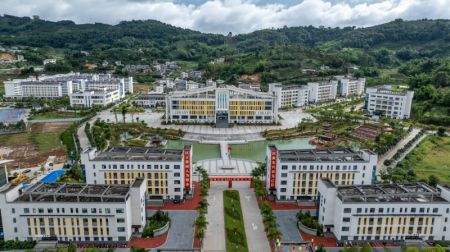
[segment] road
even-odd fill
[[[421,129],[419,128],[413,128],[413,129],[409,134],[396,144],[394,148],[391,149],[386,153],[383,156],[379,157],[377,168],[377,173],[379,174],[386,169],[386,166],[384,165],[384,161],[393,157],[398,150],[402,148],[412,139],[419,133]]]
[[[203,243],[203,251],[226,251],[225,234],[224,214],[223,197],[223,188],[212,188],[209,190],[208,203],[209,203],[208,212],[206,216],[208,223]]]
[[[252,189],[248,188],[241,188],[243,189],[238,189],[240,193],[240,200],[243,214],[244,224],[249,252],[255,252],[270,251],[270,246],[264,230],[263,220],[257,201],[256,197]]]

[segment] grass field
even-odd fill
[[[413,168],[419,178],[427,179],[431,174],[437,177],[441,183],[450,183],[450,137],[428,136],[408,157],[409,163],[413,165]]]
[[[81,117],[83,116],[78,113],[66,112],[46,112],[48,113],[43,113],[30,115],[30,120],[42,120],[55,119],[72,118],[76,118]]]
[[[225,229],[226,233],[226,248],[227,252],[248,252],[247,244],[242,211],[240,203],[240,199],[239,192],[235,190],[227,190],[223,192],[224,210]]]

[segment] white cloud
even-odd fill
[[[317,0],[304,0],[297,3],[286,5],[279,1],[273,4],[261,4],[259,0],[221,0],[207,1],[194,4],[175,2],[168,0],[27,0],[0,0],[0,13],[22,16],[38,15],[42,18],[55,21],[60,20],[73,20],[78,23],[86,23],[99,22],[115,24],[123,20],[154,19],[177,26],[212,33],[247,33],[258,29],[287,26],[315,25],[334,26],[368,26],[387,22],[397,18],[411,19],[434,18],[450,18],[450,0],[384,0],[365,2],[355,1]]]

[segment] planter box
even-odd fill
[[[317,229],[314,229],[307,227],[304,225],[299,221],[298,222],[298,226],[299,230],[305,233],[310,235],[315,236],[317,235]]]
[[[153,232],[153,236],[156,237],[160,236],[164,234],[169,230],[170,226],[170,221],[168,222],[162,227],[158,229],[155,229]]]

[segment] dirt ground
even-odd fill
[[[65,161],[67,157],[66,149],[59,140],[59,136],[64,130],[70,126],[70,123],[41,123],[37,124],[33,124],[29,130],[25,133],[9,135],[0,135],[0,158],[15,160],[7,165],[11,169],[18,168],[35,167],[43,164],[47,160],[48,156],[56,156],[55,163],[60,163]]]

